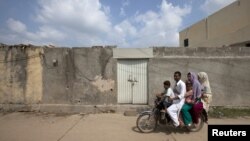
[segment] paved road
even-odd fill
[[[159,127],[156,132],[147,134],[139,133],[135,126],[136,118],[138,117],[132,116],[124,116],[121,114],[101,114],[79,115],[56,115],[52,114],[32,113],[14,113],[4,114],[0,113],[0,141],[142,141],[192,141],[196,140],[203,141],[207,141],[207,125],[205,125],[201,131],[197,132],[189,133],[184,130],[174,130],[170,127],[162,126]],[[209,119],[209,124],[246,124],[250,123],[250,118],[239,118],[235,119]]]

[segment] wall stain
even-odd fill
[[[115,81],[111,79],[103,79],[102,76],[99,75],[95,77],[95,81],[92,82],[93,85],[97,87],[99,91],[103,92],[108,91],[113,91],[115,83]]]
[[[106,69],[107,65],[112,57],[113,55],[108,52],[107,49],[103,48],[101,48],[101,52],[99,57],[99,61],[101,68],[101,74],[104,79],[107,79],[106,73]]]

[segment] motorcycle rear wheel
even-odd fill
[[[205,116],[201,115],[198,120],[198,125],[197,123],[195,127],[194,123],[191,127],[187,127],[187,129],[191,132],[197,132],[201,130],[204,125],[204,117]]]
[[[155,131],[155,130],[157,126],[157,121],[154,115],[153,115],[149,113],[145,113],[145,114],[140,115],[137,119],[136,125],[140,132],[145,133],[149,133]]]

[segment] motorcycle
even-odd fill
[[[157,127],[159,124],[169,126],[174,126],[172,120],[167,112],[163,114],[161,111],[164,107],[162,102],[159,102],[156,98],[155,103],[153,109],[148,111],[144,111],[140,113],[137,119],[136,124],[136,125],[140,132],[145,133],[149,133],[155,131]],[[203,109],[199,117],[198,122],[196,125],[192,124],[191,126],[185,126],[189,132],[197,132],[201,130],[204,125],[204,123],[208,120],[206,111]]]

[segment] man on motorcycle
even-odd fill
[[[159,124],[169,125],[169,123],[173,122],[174,127],[183,127],[184,123],[180,120],[179,119],[179,115],[185,101],[186,85],[181,79],[181,73],[178,71],[174,73],[174,79],[176,83],[173,90],[174,94],[174,96],[169,98],[171,99],[169,100],[173,100],[173,104],[169,107],[167,109],[167,113],[169,113],[165,115],[165,113],[163,114],[167,117],[165,118],[161,118],[162,115],[161,110],[164,109],[164,105],[162,101],[162,95],[155,100],[155,105],[153,109],[149,111],[143,111],[138,117],[136,123],[138,129],[142,132],[147,133],[155,131],[156,128],[159,122]],[[204,124],[207,120],[207,115],[205,110],[203,109],[201,113],[199,113],[198,121],[195,126],[190,126],[192,127],[186,126],[188,130],[188,131],[195,132],[201,130]],[[186,101],[190,101],[192,99],[190,99]],[[165,123],[167,122],[168,124]]]
[[[186,91],[186,87],[185,83],[181,80],[181,73],[178,71],[177,70],[174,74],[174,79],[176,82],[176,84],[173,90],[173,91],[175,95],[175,96],[169,99],[173,100],[173,104],[167,109],[167,111],[169,115],[173,121],[174,126],[176,127],[181,126],[179,120],[179,114],[183,105],[185,101],[185,100],[184,96]]]

